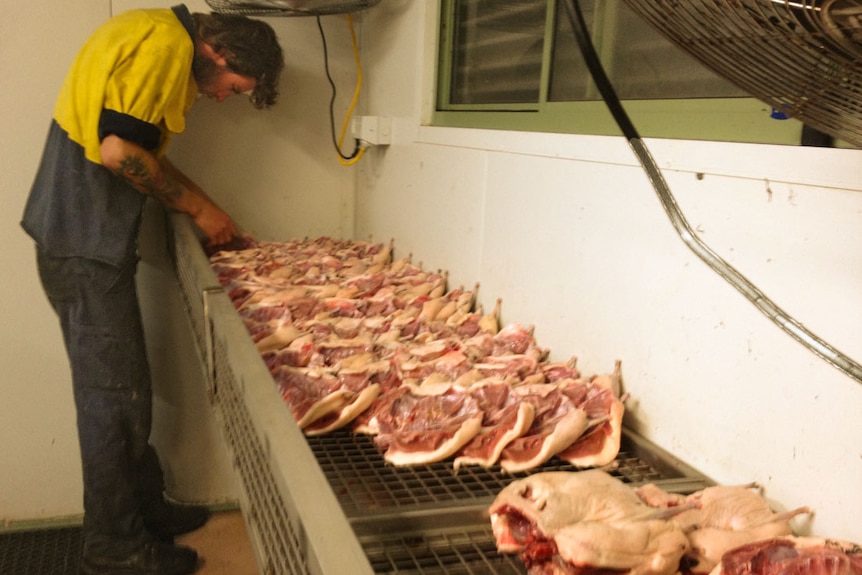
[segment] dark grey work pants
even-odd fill
[[[71,367],[83,472],[85,553],[100,555],[121,555],[136,548],[148,537],[141,516],[141,507],[153,498],[160,498],[164,487],[163,476],[157,457],[148,442],[151,428],[152,406],[151,382],[140,312],[134,278],[136,261],[121,269],[85,258],[51,258],[37,250],[38,269],[45,292],[59,318]]]

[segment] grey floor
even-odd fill
[[[0,575],[78,575],[81,545],[81,532],[77,526],[51,529],[0,534]],[[255,575],[259,573],[242,516],[238,511],[216,513],[204,527],[197,531],[178,538],[176,543],[195,548],[201,557],[201,564],[195,575]]]

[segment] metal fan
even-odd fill
[[[665,36],[711,69],[762,101],[815,129],[862,148],[862,0],[625,0],[629,7],[648,21]]]
[[[376,5],[381,0],[206,0],[207,4],[217,13],[253,16],[318,16],[332,14],[339,14],[356,12]]]

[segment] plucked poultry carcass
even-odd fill
[[[666,493],[651,483],[635,490],[639,497],[650,505],[670,507],[696,502],[697,507],[679,514],[675,519],[685,532],[691,546],[684,559],[685,568],[692,573],[709,573],[719,562],[724,554],[731,549],[760,540],[793,534],[789,522],[795,516],[809,512],[808,507],[801,507],[787,512],[775,513],[753,484],[737,486],[712,486],[686,496]]]
[[[587,413],[579,407],[555,384],[535,384],[515,387],[513,391],[522,396],[521,401],[534,404],[535,415],[531,426],[520,436],[510,442],[502,451],[500,458],[500,466],[506,471],[512,473],[530,470],[548,461],[555,455],[573,443],[587,428],[588,420]]]
[[[369,411],[374,415],[360,429],[375,431],[374,442],[383,453],[384,460],[397,466],[425,464],[443,460],[452,455],[479,433],[484,415],[475,400],[466,391],[451,384],[417,386],[405,384],[391,392]]]
[[[862,575],[862,546],[846,541],[815,537],[805,537],[786,536],[778,538],[764,539],[735,548],[725,553],[720,563],[712,571],[709,575]]]
[[[371,382],[368,377],[349,378],[345,375],[337,375],[321,368],[296,368],[285,366],[280,366],[272,372],[286,403],[290,409],[300,428],[313,435],[328,432],[344,426],[372,404],[379,393],[379,385]]]
[[[463,465],[478,465],[487,468],[495,464],[503,450],[510,442],[524,434],[531,426],[535,416],[535,406],[513,391],[511,387],[505,380],[493,380],[471,385],[469,393],[476,401],[483,414],[482,426],[479,433],[455,453],[454,467],[456,471]]]
[[[489,508],[492,529],[498,550],[502,553],[517,553],[532,574],[543,575],[617,571],[638,575],[672,575],[678,571],[680,560],[690,544],[678,524],[668,517],[687,509],[692,503],[669,509],[655,509],[643,503],[630,487],[603,470],[594,469],[580,472],[544,472],[514,481],[502,490]]]
[[[621,361],[617,360],[613,371],[609,374],[598,376],[591,380],[578,404],[587,414],[589,422],[586,431],[568,447],[559,453],[557,457],[577,467],[584,468],[605,466],[614,461],[620,450],[625,396],[620,398],[621,378]],[[563,391],[572,390],[572,385]]]
[[[428,272],[412,264],[410,257],[392,261],[392,246],[327,238],[299,239],[286,242],[255,242],[249,238],[234,252],[223,249],[209,258],[297,421],[306,434],[316,436],[353,423],[355,432],[372,434],[385,459],[396,465],[421,464],[455,455],[454,466],[499,464],[508,473],[531,470],[564,451],[563,457],[578,467],[600,466],[614,459],[619,449],[623,405],[619,397],[619,364],[611,375],[582,379],[573,359],[564,363],[547,363],[548,350],[538,347],[533,328],[514,323],[500,326],[500,298],[488,314],[475,301],[475,291],[458,288],[446,292],[447,271]]]

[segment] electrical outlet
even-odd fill
[[[352,119],[351,126],[351,132],[352,136],[368,145],[387,145],[391,143],[391,119],[387,117],[375,116],[357,116]]]

